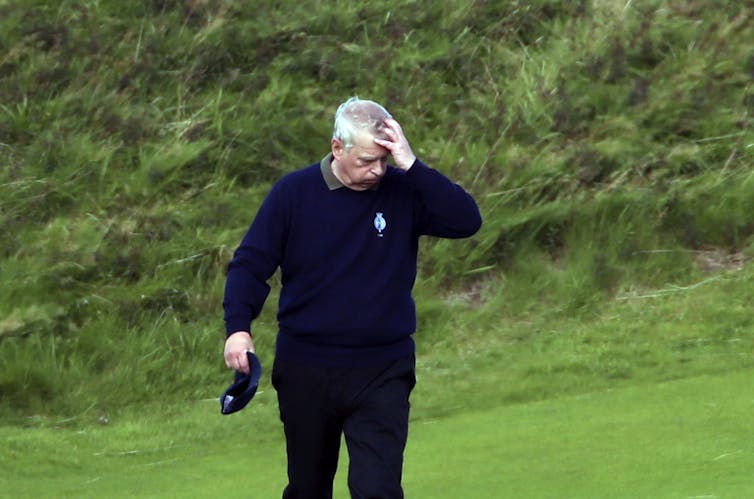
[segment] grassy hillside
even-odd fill
[[[412,1],[367,3],[294,1],[208,1],[196,0],[13,2],[0,0],[0,363],[0,416],[13,423],[27,416],[79,417],[86,421],[147,402],[173,403],[214,394],[229,381],[221,359],[223,270],[270,185],[284,173],[316,161],[327,151],[334,108],[352,93],[383,102],[401,122],[418,155],[468,188],[478,200],[486,222],[481,232],[468,241],[424,241],[417,290],[421,328],[418,338],[427,379],[424,404],[445,411],[447,399],[431,387],[470,382],[479,405],[545,397],[558,390],[571,392],[628,381],[669,378],[754,365],[750,290],[754,200],[754,48],[754,13],[745,2],[664,1],[522,2],[449,0],[427,9]],[[260,353],[268,366],[274,339],[274,295],[258,325]],[[509,388],[499,397],[487,397],[503,378]],[[457,379],[458,368],[480,379]]]

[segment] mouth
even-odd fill
[[[362,181],[357,184],[356,185],[360,188],[364,189],[368,189],[373,187],[379,183],[379,180],[364,180],[366,181]]]

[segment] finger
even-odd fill
[[[389,129],[385,129],[385,134],[390,142],[393,143],[398,143],[402,141],[402,135],[398,132],[394,130]]]
[[[385,120],[384,121],[385,125],[390,129],[398,132],[402,132],[402,128],[400,124],[394,119],[393,118],[389,118]]]
[[[233,355],[226,359],[226,366],[230,369],[243,372],[248,373],[248,362],[246,359],[246,370],[244,370],[243,364],[245,359],[245,355],[243,356]]]
[[[394,140],[398,140],[402,135],[402,131],[398,128],[394,128],[386,125],[386,126],[383,130],[390,138]]]
[[[379,145],[391,151],[394,149],[397,143],[393,141],[389,140],[374,138],[374,142],[378,145]]]
[[[243,372],[244,374],[248,374],[250,372],[250,368],[247,355],[246,356],[246,352],[243,352],[243,355],[239,356],[239,365],[237,370]]]

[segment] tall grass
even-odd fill
[[[470,241],[428,241],[423,246],[417,293],[426,348],[437,346],[449,359],[429,357],[440,366],[453,360],[452,351],[441,348],[451,331],[435,319],[453,312],[455,329],[491,349],[501,347],[494,337],[510,329],[527,340],[522,345],[548,350],[553,335],[538,329],[539,316],[578,329],[572,320],[609,321],[609,312],[625,317],[638,312],[615,305],[615,300],[676,286],[688,287],[708,277],[700,255],[746,263],[752,254],[753,164],[751,11],[738,2],[719,2],[713,10],[699,2],[450,2],[417,10],[416,2],[339,3],[326,10],[316,2],[0,2],[0,384],[3,416],[94,414],[155,398],[178,401],[201,392],[200,386],[221,386],[227,377],[219,356],[222,342],[221,301],[224,267],[270,185],[284,173],[318,160],[327,150],[331,115],[337,104],[354,93],[384,102],[403,125],[418,155],[474,192],[485,217],[484,229]],[[624,378],[639,352],[599,328],[590,334],[609,354],[587,360],[613,367],[582,368],[598,378]],[[266,362],[273,349],[274,295],[260,323],[261,341]],[[666,376],[659,365],[639,369]],[[522,376],[517,398],[529,388]],[[552,359],[555,365],[569,365],[570,360]]]

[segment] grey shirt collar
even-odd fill
[[[330,191],[336,190],[343,187],[346,187],[335,175],[332,169],[333,156],[331,151],[320,162],[320,167],[321,173]],[[371,190],[378,190],[380,183],[378,183],[369,189]]]
[[[333,157],[332,153],[328,153],[320,162],[320,167],[322,175],[330,191],[346,186],[340,182],[335,175],[332,170],[332,163]]]

